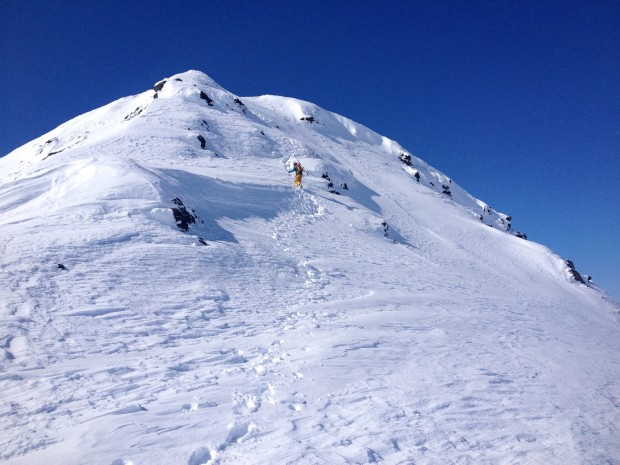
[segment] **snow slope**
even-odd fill
[[[13,464],[397,464],[620,464],[620,330],[617,308],[597,286],[577,283],[565,262],[546,247],[513,236],[509,218],[468,194],[448,177],[388,139],[352,121],[301,100],[271,96],[237,98],[202,73],[191,70],[157,83],[154,89],[118,101],[78,117],[0,159],[0,392],[0,461]],[[294,189],[285,164],[297,156],[305,166],[304,190]]]

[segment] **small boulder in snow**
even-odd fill
[[[195,224],[197,217],[194,212],[190,213],[186,208],[182,201],[178,198],[176,198],[171,201],[178,207],[176,208],[172,208],[173,215],[176,223],[179,228],[185,231],[189,230],[189,224]]]
[[[412,166],[411,160],[411,156],[409,154],[403,153],[402,152],[399,154],[399,158],[401,162],[408,166]]]
[[[206,141],[204,137],[202,135],[198,135],[197,138],[199,141],[202,149],[205,149],[206,145]]]
[[[213,101],[205,92],[201,91],[200,94],[200,98],[206,101],[209,106],[213,106]]]
[[[167,81],[165,80],[163,80],[156,83],[153,88],[155,92],[158,92],[162,90]]]
[[[570,260],[566,259],[568,260],[564,260],[565,263],[568,267],[570,272],[577,282],[579,282],[583,284],[587,284],[579,272],[575,269],[574,263]]]

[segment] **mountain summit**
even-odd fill
[[[510,218],[469,194],[450,178],[389,139],[353,121],[302,100],[277,96],[237,97],[200,71],[190,71],[156,82],[152,88],[77,117],[0,159],[0,322],[1,336],[0,387],[2,391],[0,458],[14,464],[248,464],[477,463],[614,463],[619,455],[620,387],[618,308],[572,264],[513,230]],[[304,165],[303,189],[295,188],[287,168],[295,160]]]

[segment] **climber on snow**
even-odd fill
[[[295,162],[292,167],[293,168],[289,169],[289,173],[294,171],[295,175],[294,182],[297,187],[301,187],[303,173],[304,169],[301,164],[302,163],[296,162]]]

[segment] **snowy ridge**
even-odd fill
[[[447,176],[388,139],[359,124],[304,101],[277,96],[236,97],[203,73],[190,71],[157,82],[153,89],[79,116],[0,159],[0,388],[4,394],[0,406],[0,460],[13,464],[200,464],[613,463],[620,455],[617,425],[620,421],[618,308],[593,283],[580,284],[564,260],[545,247],[511,235],[510,219],[469,194]],[[306,168],[302,190],[294,189],[285,165],[297,156]]]
[[[36,140],[27,148],[23,147],[7,157],[20,167],[28,157],[31,161],[42,160],[86,142],[83,146],[115,138],[134,118],[143,117],[134,121],[158,140],[162,130],[186,126],[191,133],[180,137],[191,149],[179,147],[179,151],[189,153],[198,144],[212,155],[237,157],[244,155],[281,157],[283,153],[329,160],[343,145],[346,150],[357,151],[361,148],[371,154],[386,157],[393,162],[395,155],[404,163],[403,170],[427,187],[450,196],[456,202],[470,209],[476,217],[487,224],[506,231],[510,229],[509,216],[495,212],[483,202],[474,198],[454,183],[450,178],[409,153],[398,144],[348,119],[324,110],[313,104],[292,98],[269,96],[242,99],[224,89],[203,73],[190,71],[161,81],[154,86],[155,94],[149,92],[133,97],[125,98],[75,119]],[[208,118],[196,120],[195,115],[203,113],[205,105],[220,112],[227,129],[237,130],[240,125],[251,128],[248,134],[235,134],[245,139],[238,144],[231,145],[232,132],[221,133],[209,126]],[[182,102],[185,111],[195,110],[193,120],[187,122],[185,114],[179,119],[168,117],[169,105],[159,99],[174,99],[174,106]],[[281,134],[265,134],[265,128],[283,130],[289,137],[283,140]],[[8,176],[16,176],[19,171],[11,173],[10,163],[7,170]],[[330,168],[319,163],[315,169]],[[90,128],[84,128],[87,120]],[[232,147],[235,153],[228,153]]]

